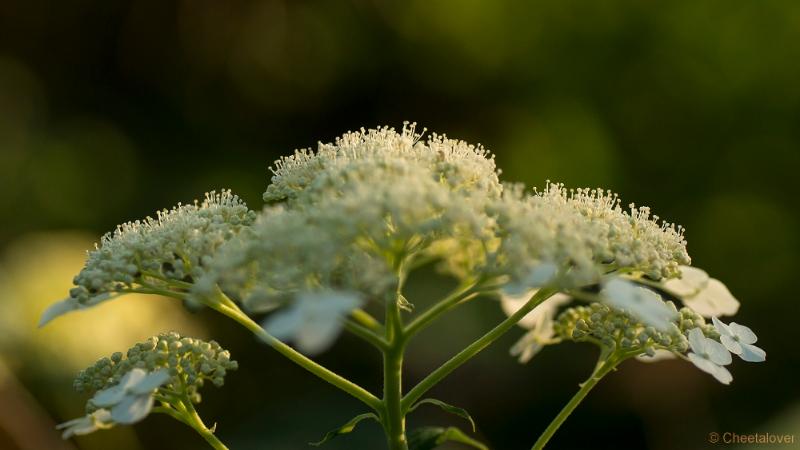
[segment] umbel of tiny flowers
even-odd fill
[[[739,304],[722,283],[691,267],[683,228],[652,215],[648,207],[623,206],[617,194],[601,189],[572,189],[548,181],[543,190],[502,183],[492,155],[482,147],[436,135],[424,140],[411,123],[399,131],[386,127],[349,133],[333,142],[277,160],[264,196],[267,206],[256,214],[229,192],[208,195],[206,201],[160,213],[158,218],[121,226],[114,234],[107,235],[89,258],[69,297],[44,313],[42,324],[63,313],[97,304],[130,291],[158,294],[206,305],[238,322],[287,358],[365,404],[372,411],[360,415],[325,437],[348,433],[365,417],[382,423],[390,450],[408,450],[404,417],[421,404],[432,404],[465,418],[467,412],[438,400],[421,398],[427,391],[518,323],[531,330],[511,350],[526,361],[545,346],[568,340],[593,343],[602,350],[594,373],[533,446],[540,449],[593,386],[625,360],[668,352],[722,374],[718,344],[752,361],[761,354],[749,329],[735,324],[712,326],[703,317],[734,314]],[[217,449],[222,445],[196,416],[192,404],[197,398],[198,369],[177,357],[163,365],[158,356],[131,365],[129,354],[125,369],[114,370],[114,378],[89,384],[105,407],[91,406],[86,417],[70,422],[73,432],[114,425],[114,407],[122,418],[139,418],[145,410],[166,413],[194,427]],[[408,391],[402,389],[402,361],[408,342],[442,316],[482,295],[500,292],[509,317],[451,358]],[[327,350],[343,329],[371,344],[383,355],[384,388],[381,398],[304,356]],[[428,264],[458,280],[457,288],[425,310],[416,309],[403,290],[415,269]],[[427,443],[454,440],[483,448],[460,433],[432,427],[425,434]],[[157,384],[166,368],[171,378],[150,392],[143,389]],[[381,308],[386,318],[381,322],[364,310]],[[269,313],[259,324],[238,306],[253,314]],[[215,384],[225,374],[212,367]],[[175,386],[175,374],[186,376]],[[665,297],[683,304],[680,310]],[[283,342],[291,341],[302,353]]]
[[[256,214],[227,189],[218,193],[213,191],[206,194],[204,201],[185,205],[180,204],[170,210],[157,211],[157,217],[123,224],[112,233],[105,234],[94,250],[89,252],[85,267],[74,279],[75,287],[71,289],[68,298],[51,306],[42,315],[39,325],[44,325],[55,318],[68,312],[93,306],[126,293],[151,293],[186,299],[187,289],[193,281],[203,276],[211,259],[219,247],[253,222]]]
[[[181,336],[173,332],[153,337],[130,348],[124,356],[118,352],[107,358],[102,358],[77,376],[74,383],[75,390],[93,394],[87,405],[87,415],[59,425],[65,439],[75,435],[87,434],[100,429],[107,429],[119,424],[132,424],[142,420],[152,412],[164,413],[194,428],[215,448],[226,448],[203,423],[193,407],[202,400],[198,391],[208,380],[217,386],[222,386],[226,372],[237,369],[238,364],[230,358],[230,354],[213,341],[209,342]]]

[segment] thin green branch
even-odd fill
[[[367,312],[362,309],[358,308],[351,312],[350,318],[360,325],[376,333],[384,333],[384,327],[380,322]]]
[[[536,292],[526,304],[490,331],[464,349],[431,373],[416,386],[407,393],[402,402],[403,411],[406,411],[430,389],[453,371],[484,349],[509,330],[538,305],[558,291],[554,289],[542,288]]]
[[[382,408],[380,400],[365,389],[308,358],[291,347],[268,333],[240,309],[221,291],[217,290],[217,302],[211,301],[207,305],[231,318],[245,327],[267,344],[287,358],[320,378],[361,401],[377,412]]]
[[[580,389],[570,400],[548,426],[533,445],[532,450],[542,450],[558,429],[603,377],[615,369],[627,356],[615,354],[609,355],[603,353],[600,357],[597,365],[592,374],[584,383],[580,384]]]
[[[359,324],[352,320],[348,319],[344,321],[344,328],[351,333],[382,351],[386,350],[389,345],[387,341],[369,329]]]

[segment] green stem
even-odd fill
[[[374,410],[379,412],[382,406],[380,400],[362,387],[348,380],[310,359],[283,342],[268,333],[258,324],[243,312],[229,299],[222,292],[218,292],[218,302],[210,302],[209,306],[238,322],[253,333],[263,341],[288,359],[325,381],[356,398]]]
[[[405,431],[405,413],[402,407],[402,367],[406,341],[403,328],[402,319],[397,301],[394,299],[387,301],[386,310],[386,339],[389,343],[388,348],[384,350],[383,357],[384,386],[383,395],[382,421],[386,435],[389,450],[408,450],[408,446]]]
[[[542,450],[548,442],[563,423],[594,387],[603,377],[615,369],[615,367],[624,359],[612,355],[609,359],[601,355],[601,359],[591,376],[585,382],[580,385],[580,389],[570,400],[548,426],[533,445],[532,450]]]
[[[211,430],[207,428],[193,407],[194,406],[184,407],[184,411],[179,411],[167,406],[153,407],[152,412],[165,414],[191,427],[196,431],[216,450],[229,450],[215,435]],[[188,402],[190,406],[192,402]]]
[[[538,305],[558,291],[552,289],[544,288],[537,291],[527,303],[517,311],[490,331],[461,351],[430,374],[406,394],[402,401],[403,410],[406,411],[430,389],[453,371],[484,349],[509,330]]]
[[[384,333],[383,327],[374,317],[362,309],[358,308],[351,312],[350,316],[355,322],[368,329],[374,332]]]
[[[187,400],[183,402],[186,408],[186,413],[188,417],[188,424],[193,428],[216,450],[228,450],[228,448],[217,438],[212,430],[208,429],[194,408],[191,401]]]
[[[388,343],[382,338],[369,329],[357,323],[354,320],[348,319],[344,323],[344,328],[351,333],[372,345],[382,351],[388,348]]]

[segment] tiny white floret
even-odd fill
[[[688,338],[690,345],[692,351],[687,356],[690,361],[698,368],[712,375],[720,382],[727,385],[732,381],[732,376],[728,370],[723,366],[731,363],[732,359],[730,354],[724,346],[715,340],[705,337],[702,331],[698,328],[694,328],[689,331]]]
[[[742,359],[749,362],[763,362],[766,358],[766,352],[753,344],[757,341],[757,337],[753,331],[748,327],[732,322],[726,325],[714,316],[712,320],[715,327],[719,333],[721,343],[732,353],[737,355]]]

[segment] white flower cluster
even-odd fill
[[[647,207],[624,207],[616,194],[600,189],[567,189],[561,184],[548,182],[543,190],[526,193],[521,186],[501,184],[493,156],[482,147],[436,135],[424,141],[413,125],[406,124],[399,132],[387,127],[348,133],[329,144],[319,144],[317,151],[300,150],[275,162],[272,179],[263,197],[270,204],[257,215],[228,191],[208,195],[205,202],[160,212],[158,218],[122,225],[90,254],[85,268],[77,277],[70,298],[46,310],[42,322],[74,309],[90,306],[133,288],[156,288],[201,301],[220,290],[255,313],[287,307],[264,322],[272,331],[311,353],[327,348],[341,328],[343,317],[366,301],[382,301],[394,292],[409,266],[438,259],[440,269],[462,279],[500,287],[508,297],[545,286],[586,292],[587,287],[597,286],[598,296],[611,307],[631,314],[638,321],[664,332],[677,318],[657,293],[634,284],[651,284],[707,316],[733,313],[739,305],[722,284],[698,269],[691,269],[682,227],[658,220]],[[528,336],[528,354],[552,339],[551,313],[536,327],[540,332]]]
[[[400,133],[389,127],[346,133],[331,144],[320,143],[316,152],[312,152],[309,149],[297,150],[295,154],[276,161],[271,183],[263,196],[266,202],[280,201],[285,199],[302,201],[300,198],[316,198],[318,193],[327,199],[332,190],[339,190],[344,195],[350,187],[366,183],[399,182],[400,184],[409,184],[416,180],[416,175],[420,173],[434,182],[445,184],[451,191],[473,192],[498,197],[502,190],[493,156],[480,145],[476,146],[434,134],[426,141],[421,140],[422,134],[416,132],[415,125],[406,123]],[[405,180],[409,175],[415,178],[415,180]]]
[[[264,194],[267,201],[284,203],[267,207],[249,230],[224,246],[214,264],[213,277],[199,283],[195,291],[200,296],[215,284],[254,311],[267,310],[295,298],[307,298],[310,294],[327,291],[357,293],[368,299],[383,298],[398,281],[398,265],[411,258],[444,251],[441,242],[448,242],[461,249],[493,239],[493,220],[487,215],[485,206],[489,200],[499,198],[501,190],[493,160],[483,148],[436,136],[423,143],[411,124],[398,133],[389,128],[349,133],[332,144],[321,144],[316,154],[305,150],[277,161],[272,183]]]
[[[171,402],[187,401],[193,403],[200,403],[199,390],[207,380],[218,386],[222,386],[227,372],[238,368],[237,362],[230,359],[230,353],[213,341],[209,342],[187,337],[172,332],[155,336],[130,348],[125,356],[118,352],[107,358],[102,358],[79,374],[75,379],[74,386],[77,391],[93,393],[93,397],[87,402],[87,415],[59,425],[65,439],[75,435],[87,434],[97,430],[110,428],[118,424],[132,424],[144,419],[152,411],[157,395],[164,408],[171,408]]]
[[[176,283],[190,283],[204,275],[217,249],[223,244],[255,221],[256,215],[235,195],[228,190],[206,193],[204,201],[186,205],[179,205],[170,210],[159,211],[156,218],[149,217],[144,220],[121,224],[114,232],[104,235],[95,250],[89,252],[85,267],[74,279],[75,287],[71,289],[69,298],[52,306],[42,317],[41,325],[66,312],[95,305],[116,295],[143,286],[153,286],[175,291]]]
[[[506,191],[502,201],[493,204],[490,208],[497,221],[501,241],[495,259],[498,271],[509,273],[512,277],[511,292],[518,293],[538,285],[530,282],[531,274],[537,274],[539,266],[554,264],[564,272],[560,281],[563,287],[578,286],[598,281],[603,273],[612,268],[639,271],[656,280],[679,276],[679,266],[690,262],[682,229],[672,224],[658,222],[658,217],[651,217],[648,208],[635,208],[632,204],[629,211],[623,210],[617,195],[600,189],[586,189],[568,190],[561,184],[548,183],[543,191],[527,196],[517,187]]]
[[[709,277],[699,269],[682,266],[678,269],[687,276],[679,279],[650,284],[653,289],[636,284],[636,278],[606,277],[597,295],[575,292],[575,296],[599,300],[587,306],[571,306],[559,314],[559,309],[573,302],[573,297],[559,292],[545,300],[520,320],[519,325],[529,330],[511,349],[512,355],[518,356],[521,362],[527,362],[546,345],[555,344],[565,340],[588,341],[611,350],[623,351],[626,357],[635,357],[643,361],[662,359],[672,355],[679,355],[724,384],[730,383],[732,376],[725,366],[731,363],[731,352],[747,362],[763,362],[767,354],[754,344],[758,338],[748,327],[734,323],[726,325],[715,316],[731,314],[739,305],[724,285],[709,287]],[[532,290],[521,295],[502,294],[501,301],[504,311],[510,316],[524,305],[538,290]],[[673,302],[663,300],[657,290],[661,290],[682,301],[686,305],[679,312]],[[703,315],[692,307],[696,304],[703,305]],[[703,316],[712,318],[713,325],[706,322]]]

